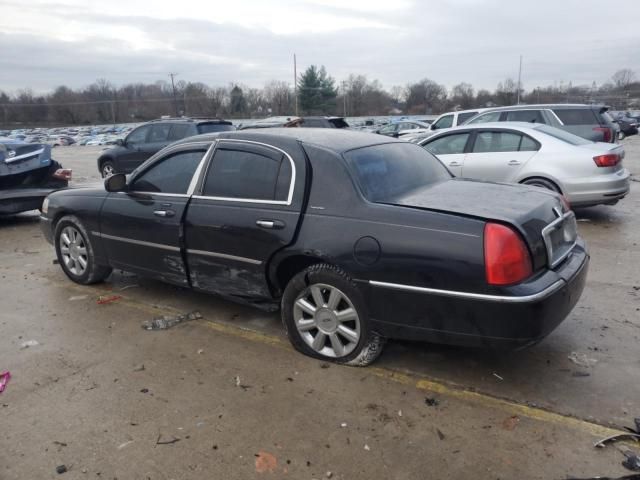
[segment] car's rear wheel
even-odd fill
[[[106,178],[116,173],[115,166],[113,162],[111,161],[106,161],[102,163],[101,168],[101,174],[103,178]]]
[[[354,366],[366,366],[375,360],[381,353],[385,340],[370,329],[366,306],[358,288],[343,270],[328,264],[316,264],[295,275],[287,285],[282,300],[282,317],[289,339],[295,348],[306,355],[316,358]]]
[[[561,191],[557,185],[553,182],[544,178],[540,178],[536,177],[537,178],[531,178],[521,182],[526,185],[535,186],[545,188],[553,191],[557,193],[561,193]]]
[[[77,217],[73,216],[64,216],[57,224],[55,230],[55,247],[58,261],[66,275],[76,283],[88,285],[102,281],[111,273],[112,269],[106,266],[96,264],[93,246],[85,229]]]

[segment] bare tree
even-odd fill
[[[634,71],[630,69],[621,69],[614,73],[612,77],[612,80],[615,86],[620,89],[624,89],[628,87],[628,86],[635,81],[636,76]]]
[[[264,88],[264,98],[273,115],[280,116],[289,114],[293,111],[292,104],[293,96],[291,88],[289,84],[283,81],[274,80],[267,83]]]

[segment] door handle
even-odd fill
[[[175,211],[171,210],[154,210],[153,214],[156,216],[161,217],[172,217],[175,215]]]
[[[508,165],[512,166],[516,166],[521,164],[522,163],[516,160],[512,160],[508,162]]]
[[[453,167],[462,166],[462,164],[454,161],[455,162],[450,162],[448,165]]]
[[[282,229],[285,227],[285,223],[281,221],[277,220],[257,220],[256,223],[257,226],[262,228],[269,229]]]

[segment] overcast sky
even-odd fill
[[[436,0],[428,1],[410,0],[176,0],[172,1],[120,0],[0,0],[0,90],[12,92],[27,86],[37,92],[46,92],[62,84],[80,88],[102,77],[118,85],[133,82],[150,82],[168,79],[168,72],[178,72],[178,79],[200,81],[212,86],[239,82],[256,88],[273,79],[293,82],[292,55],[297,54],[299,72],[311,64],[325,65],[329,73],[339,81],[352,73],[362,74],[379,80],[388,88],[428,77],[449,87],[464,80],[478,88],[494,89],[497,83],[507,77],[517,78],[519,55],[523,55],[523,87],[529,89],[558,82],[578,84],[604,83],[619,68],[632,68],[640,77],[640,1],[615,2],[584,0]]]

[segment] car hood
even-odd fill
[[[456,178],[420,188],[385,203],[403,207],[415,208],[454,214],[513,225],[523,235],[530,247],[535,259],[546,256],[542,232],[543,228],[559,217],[553,209],[564,210],[559,194],[540,188],[521,185],[494,183]]]

